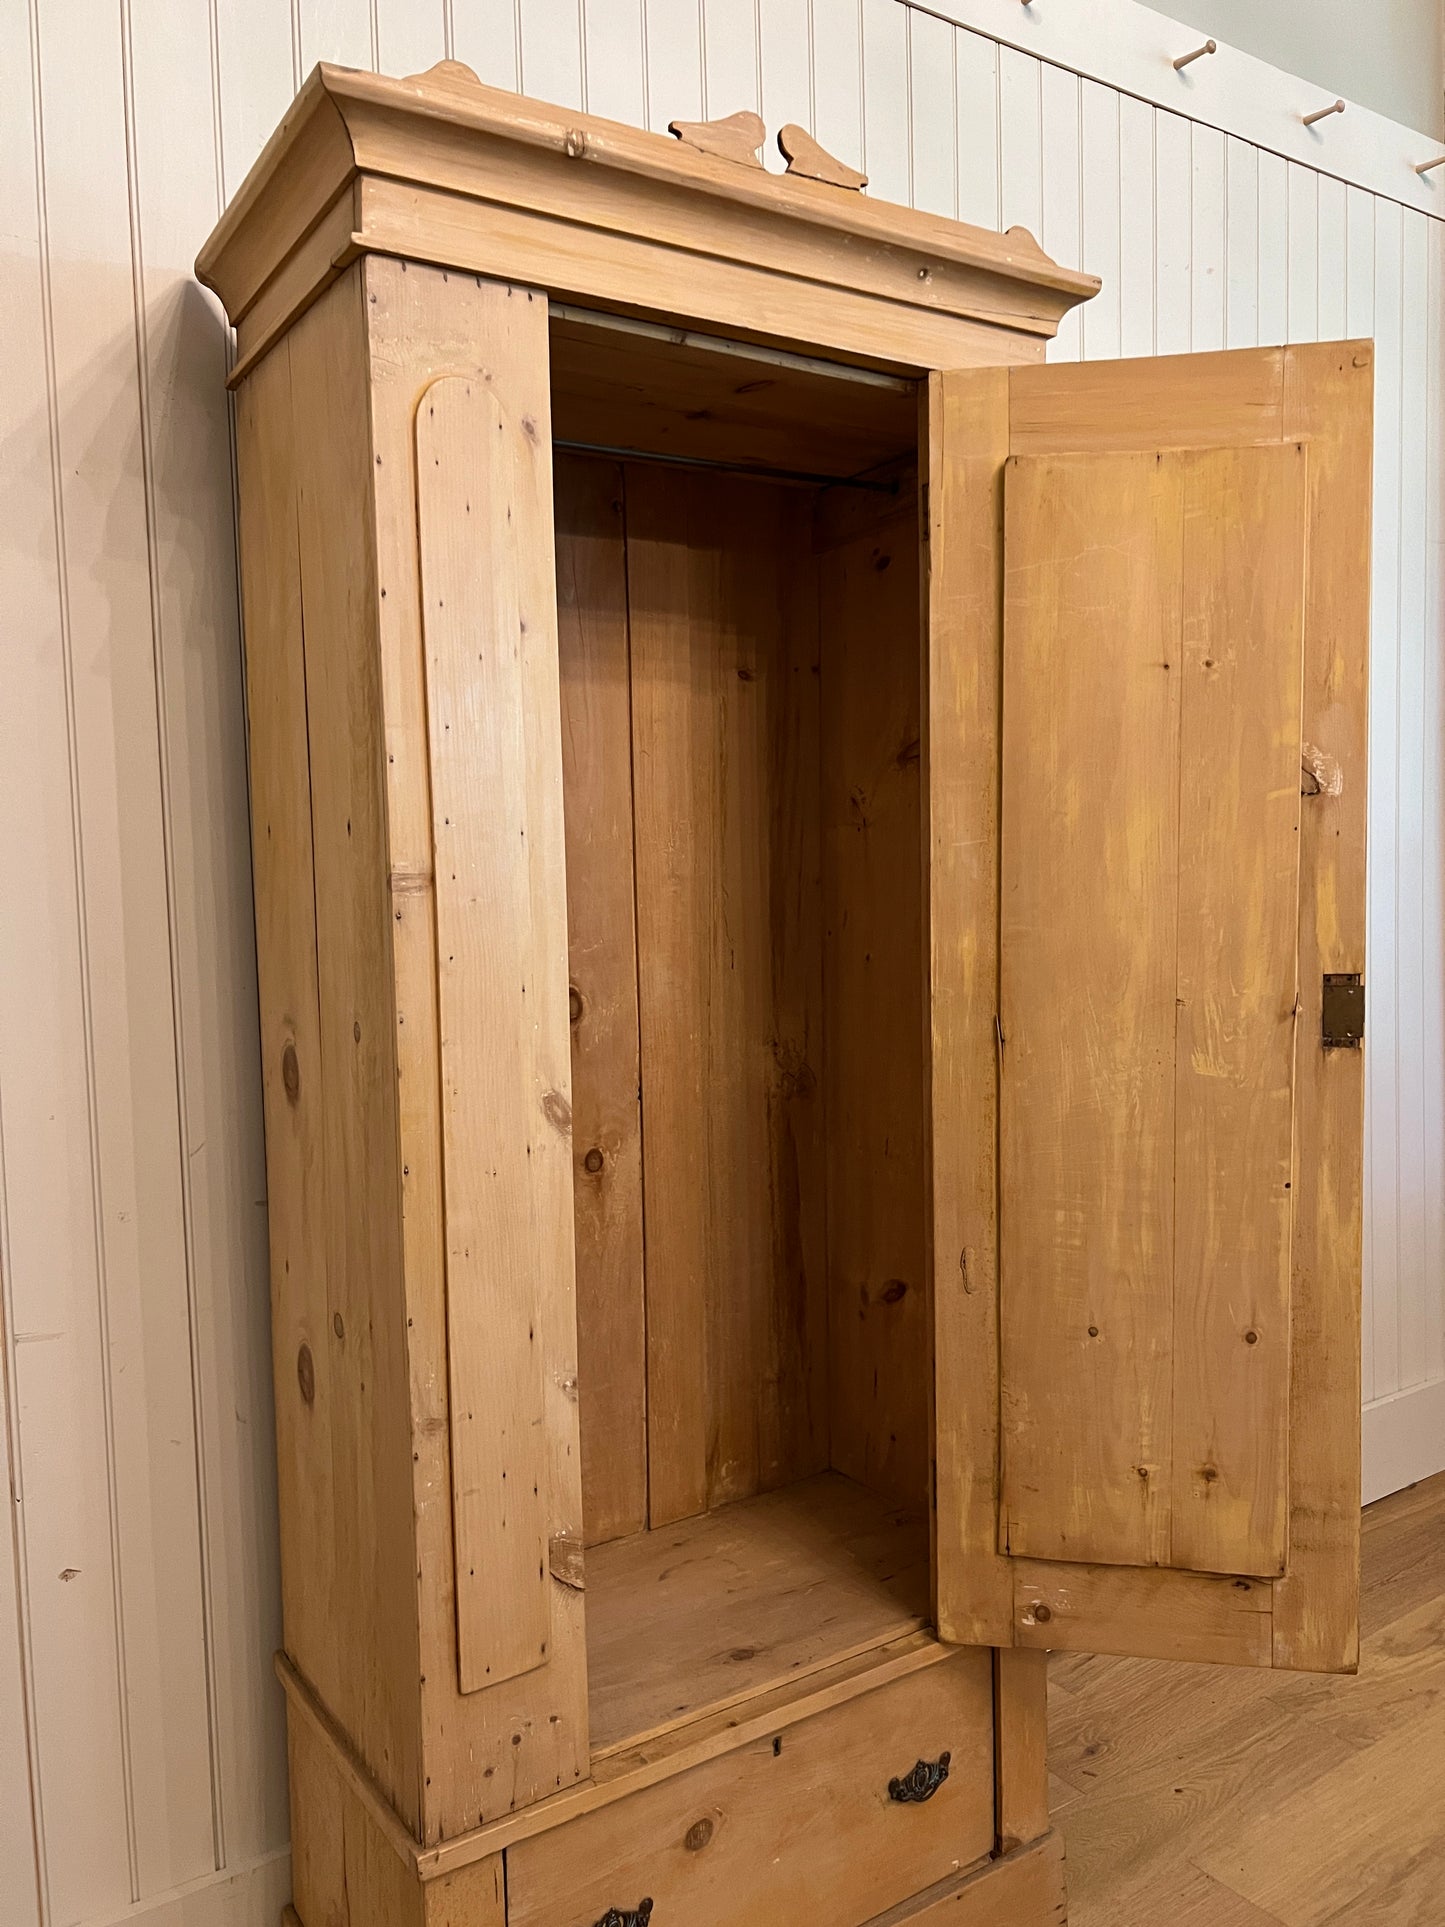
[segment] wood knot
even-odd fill
[[[288,1041],[284,1048],[282,1056],[282,1066],[283,1086],[288,1100],[293,1106],[298,1102],[300,1085],[299,1070],[299,1061],[294,1042]]]
[[[605,1160],[602,1152],[597,1146],[588,1150],[583,1160],[584,1169],[591,1175],[597,1175],[603,1170]]]
[[[710,1818],[704,1817],[691,1824],[685,1833],[683,1843],[685,1850],[689,1852],[698,1852],[707,1846],[713,1836],[714,1824]]]
[[[313,1355],[308,1344],[302,1342],[297,1355],[297,1379],[302,1398],[309,1408],[314,1402],[315,1392],[315,1372]]]
[[[542,1110],[547,1119],[562,1136],[570,1136],[572,1125],[572,1114],[569,1099],[562,1093],[552,1089],[543,1095],[542,1102]]]

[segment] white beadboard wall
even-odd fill
[[[1403,160],[1398,195],[1362,162],[1353,186],[1343,136],[1313,165],[1229,132],[1228,102],[1193,120],[1101,64],[1092,79],[1019,45],[1018,0],[960,5],[972,28],[882,0],[0,0],[0,607],[4,612],[0,729],[0,1254],[4,1342],[0,1439],[14,1504],[0,1543],[0,1919],[9,1927],[270,1927],[289,1889],[280,1705],[268,1658],[278,1638],[264,1214],[225,331],[188,271],[196,249],[313,62],[323,58],[405,74],[450,54],[499,84],[651,126],[753,106],[774,126],[793,118],[871,174],[874,191],[990,226],[1027,224],[1059,258],[1102,274],[1105,292],[1065,326],[1056,353],[1102,357],[1373,333],[1379,366],[1372,722],[1366,1323],[1367,1486],[1380,1491],[1445,1463],[1445,1300],[1442,1296],[1441,560],[1442,230]],[[1127,54],[1158,16],[1112,0],[1092,9]]]

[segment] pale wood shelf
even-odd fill
[[[627,1741],[653,1735],[888,1641],[924,1625],[929,1609],[928,1524],[921,1514],[900,1512],[859,1485],[833,1472],[698,1517],[590,1549],[585,1563],[590,1722],[593,1758]]]

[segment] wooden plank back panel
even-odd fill
[[[646,1378],[639,1050],[632,825],[630,687],[622,476],[617,464],[563,455],[555,469],[557,575],[572,1052],[573,1160],[582,1485],[585,1540],[590,1545],[643,1529],[647,1521]]]
[[[1174,1260],[1170,1564],[1203,1572],[1277,1575],[1285,1565],[1288,1470],[1289,1296],[1300,803],[1300,709],[1307,449],[1296,442],[1191,457],[1184,465],[1184,605],[1179,785],[1175,1166],[1177,1189]]]
[[[1174,1208],[1174,1079],[1181,507],[1180,468],[1149,454],[1012,459],[1006,472],[1001,937],[1000,1271],[1003,1458],[1002,1548],[1018,1555],[1167,1564]]]
[[[830,1427],[833,1467],[901,1503],[921,1506],[928,1491],[931,1336],[926,1244],[921,795],[918,525],[916,496],[911,489],[900,506],[855,521],[850,502],[839,530],[820,512],[818,528],[822,695],[822,850],[826,944],[824,969],[825,1095],[827,1113]]]
[[[464,1693],[544,1664],[550,1637],[549,1498],[544,1417],[541,1300],[573,1301],[570,1097],[550,455],[542,370],[527,363],[525,329],[509,368],[504,334],[490,380],[441,376],[424,393],[416,417],[419,550],[430,726],[441,1049],[453,1495],[460,1678]]]
[[[820,1059],[821,994],[816,607],[807,592],[808,502],[796,489],[637,465],[626,470],[633,688],[634,794],[646,1236],[650,1517],[655,1526],[820,1470],[827,1462]]]

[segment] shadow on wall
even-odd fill
[[[261,1093],[225,326],[215,302],[186,274],[147,276],[144,341],[116,328],[68,371],[64,350],[84,332],[78,317],[131,311],[129,268],[55,259],[50,270],[61,374],[52,409],[43,388],[0,446],[0,511],[18,559],[6,664],[15,900],[26,906],[6,950],[6,994],[28,1018],[6,1038],[6,1112],[47,1121],[5,1134],[19,1454],[28,1585],[22,1611],[33,1682],[40,1796],[62,1850],[77,1795],[114,1772],[117,1704],[125,1708],[128,1774],[145,1890],[252,1863],[286,1844],[287,1826],[283,1705],[269,1665],[280,1636]],[[60,1907],[69,1878],[51,1868],[52,1903]],[[58,471],[62,537],[57,541],[51,480]]]

